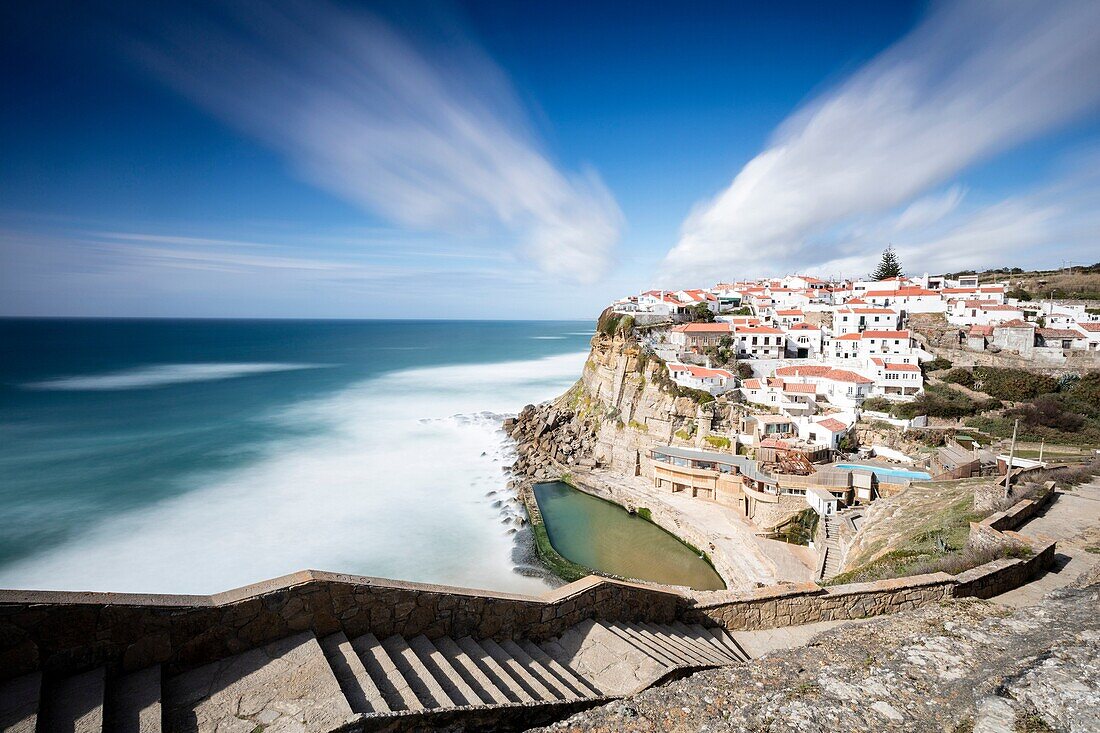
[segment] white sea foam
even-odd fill
[[[63,377],[24,384],[24,388],[37,390],[92,391],[146,389],[182,383],[220,380],[229,379],[264,373],[317,368],[325,365],[285,363],[178,363],[153,365],[100,374]]]
[[[529,338],[540,340],[557,340],[564,339],[566,336],[556,335],[540,335],[536,336],[532,336]]]
[[[116,516],[68,543],[0,570],[0,587],[199,593],[222,590],[307,567],[395,578],[522,592],[545,591],[545,580],[516,574],[512,557],[517,509],[503,473],[511,448],[499,429],[500,414],[516,412],[526,403],[554,397],[574,381],[587,354],[577,353],[529,361],[413,369],[359,383],[328,397],[299,404],[270,418],[310,427],[310,437],[271,444],[263,458],[224,474],[192,477],[195,490],[146,509]]]

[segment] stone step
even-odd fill
[[[457,643],[492,681],[503,692],[514,702],[534,702],[535,698],[515,678],[510,671],[505,669],[483,645],[468,636],[460,639]]]
[[[435,646],[444,656],[451,665],[477,694],[484,704],[505,704],[512,701],[490,678],[466,652],[450,637],[444,637],[434,641]]]
[[[387,652],[373,634],[368,633],[353,640],[352,645],[370,676],[379,690],[386,704],[391,711],[418,711],[426,709]]]
[[[712,644],[736,664],[748,661],[748,657],[733,638],[722,629],[708,629],[698,624],[694,624],[688,628],[701,641]]]
[[[500,647],[507,652],[525,669],[551,692],[560,699],[567,700],[581,699],[582,695],[560,679],[544,665],[529,654],[522,646],[511,640],[500,641]]]
[[[612,630],[610,623],[586,620],[564,631],[559,637],[540,643],[540,647],[551,657],[576,672],[605,694],[611,696],[624,695],[657,681],[665,675],[670,665],[658,660],[657,654],[635,636],[626,633],[625,629]]]
[[[364,714],[385,713],[390,710],[376,684],[367,671],[362,661],[343,631],[321,638],[320,644],[353,711]]]
[[[637,624],[628,623],[623,625],[626,629],[644,639],[652,648],[657,650],[669,660],[672,666],[697,664],[697,660],[675,648],[674,646],[659,638]]]
[[[439,683],[401,635],[392,635],[381,643],[426,709],[447,708],[456,706],[443,689]]]
[[[696,647],[706,654],[727,663],[735,663],[739,661],[729,650],[724,647],[702,627],[698,625],[688,626],[678,621],[670,624],[669,628],[686,638],[692,640]]]
[[[299,733],[326,733],[350,724],[356,718],[315,636],[310,632],[303,632],[183,673],[167,680],[164,686],[165,727],[172,733],[187,733],[237,730],[250,731],[260,728],[295,731]]]
[[[105,668],[100,668],[64,678],[47,685],[41,710],[40,733],[102,733],[106,679]]]
[[[41,673],[35,672],[0,683],[0,730],[4,733],[35,733],[37,725],[42,682]]]
[[[538,661],[561,680],[568,685],[582,697],[598,697],[603,695],[594,685],[568,666],[562,664],[552,657],[538,645],[531,641],[526,639],[519,642],[521,647],[534,659]]]
[[[737,640],[724,629],[717,628],[713,628],[708,630],[711,635],[721,643],[732,651],[740,658],[744,661],[748,661],[751,657],[743,648]]]
[[[494,640],[488,638],[479,641],[483,648],[504,668],[509,672],[512,676],[536,701],[551,701],[562,699]]]
[[[710,663],[722,665],[731,664],[735,662],[730,656],[712,646],[708,643],[701,643],[690,629],[684,630],[675,629],[668,625],[666,633],[669,637],[689,648],[696,654]]]
[[[458,706],[476,706],[484,703],[475,691],[463,678],[432,641],[422,634],[409,641],[411,647],[451,700]]]
[[[661,632],[668,639],[682,646],[685,650],[689,650],[698,658],[709,664],[721,665],[734,663],[736,661],[723,651],[719,650],[707,643],[701,642],[690,629],[683,631],[674,628],[670,625],[666,626],[648,625]]]
[[[669,636],[659,631],[654,631],[650,625],[646,624],[633,623],[627,625],[645,636],[673,656],[679,659],[681,664],[692,665],[702,665],[709,664],[710,660],[704,655],[699,654],[688,648],[678,639]]]
[[[124,675],[111,684],[106,714],[105,730],[111,733],[161,733],[163,728],[162,719],[162,682],[161,669],[159,665]]]
[[[636,631],[621,623],[615,622],[607,625],[608,629],[618,637],[629,643],[639,651],[648,656],[664,667],[675,667],[683,663],[676,656],[669,653]]]

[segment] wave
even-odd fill
[[[557,340],[564,339],[566,336],[558,335],[541,335],[537,336],[531,336],[530,338],[538,340]]]
[[[532,360],[407,369],[354,384],[328,396],[299,403],[265,418],[309,429],[304,437],[277,440],[238,468],[214,474],[188,476],[189,492],[150,507],[112,516],[65,544],[0,569],[0,587],[190,593],[210,593],[307,568],[523,593],[546,591],[549,581],[518,567],[513,554],[522,511],[503,471],[514,457],[513,446],[500,429],[501,416],[518,412],[525,404],[555,397],[574,382],[588,354],[581,352]]]
[[[65,391],[94,391],[146,389],[184,383],[223,380],[258,374],[316,368],[326,366],[317,364],[271,363],[180,363],[155,365],[93,375],[72,376],[22,384],[25,389]]]

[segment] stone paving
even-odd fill
[[[1054,567],[1042,576],[1025,585],[996,597],[994,601],[1013,607],[1021,607],[1036,603],[1052,590],[1066,586],[1083,574],[1100,566],[1100,478],[1091,482],[1060,493],[1041,515],[1032,519],[1018,531],[1028,538],[1049,538],[1058,541]]]

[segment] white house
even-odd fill
[[[1016,319],[1023,319],[1024,313],[1022,309],[1011,305],[1001,304],[991,300],[966,300],[960,299],[952,302],[946,317],[949,323],[960,326],[979,325],[991,325]]]
[[[888,397],[915,397],[923,387],[923,376],[919,367],[913,363],[890,362],[880,358],[872,358],[875,372],[875,383],[872,394]]]
[[[785,352],[785,336],[783,331],[777,328],[766,326],[736,326],[733,333],[733,337],[738,357],[746,357],[770,359],[782,358]]]
[[[786,337],[785,345],[788,358],[806,358],[819,356],[822,351],[823,330],[819,327],[809,323],[802,322],[790,326],[784,329]]]
[[[833,324],[833,331],[838,335],[861,332],[865,330],[896,330],[900,324],[900,314],[896,309],[881,307],[856,305],[837,308],[834,313]]]
[[[727,370],[707,368],[691,365],[671,363],[667,365],[671,379],[676,383],[682,386],[705,391],[713,395],[722,394],[734,388],[736,382],[733,374]]]
[[[835,406],[849,409],[857,407],[873,392],[874,380],[852,370],[840,369],[822,365],[794,365],[777,368],[774,374],[786,381],[799,381],[816,385],[816,396],[826,398],[829,403]]]

